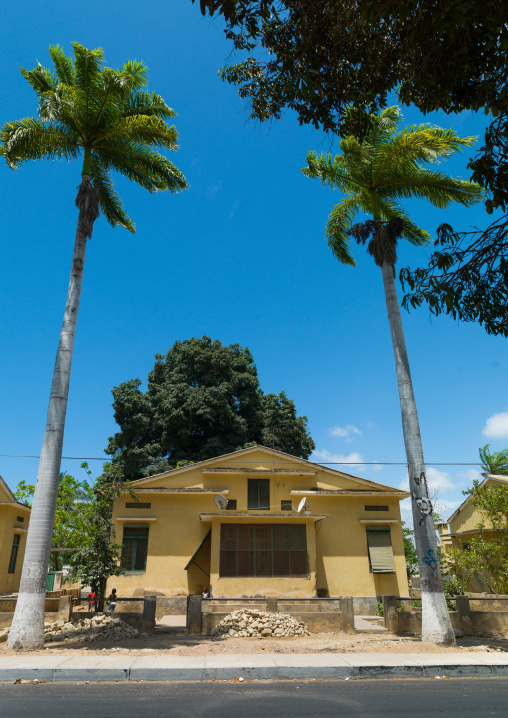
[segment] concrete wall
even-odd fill
[[[139,494],[141,502],[151,502],[151,509],[127,509],[124,503],[133,501],[129,496],[114,503],[114,517],[117,543],[122,543],[125,522],[117,519],[136,519],[136,524],[149,526],[148,553],[146,571],[117,577],[108,582],[108,592],[114,585],[121,596],[140,596],[154,591],[169,597],[198,593],[205,587],[211,588],[211,595],[217,597],[281,596],[294,597],[314,597],[318,592],[333,596],[348,595],[373,598],[389,593],[404,595],[408,593],[398,497],[389,496],[338,496],[328,495],[307,497],[313,514],[328,514],[326,518],[315,524],[312,518],[297,518],[294,512],[287,514],[287,522],[297,521],[306,523],[310,573],[307,578],[220,578],[219,573],[219,538],[221,521],[236,522],[235,513],[247,511],[247,475],[241,473],[221,474],[204,473],[200,465],[181,472],[168,474],[135,484],[132,488],[198,488],[229,491],[228,498],[237,500],[237,512],[229,511],[210,522],[200,521],[199,513],[218,513],[211,494]],[[281,500],[291,500],[296,508],[301,496],[291,494],[291,490],[306,491],[310,489],[384,489],[380,484],[364,483],[346,475],[330,473],[313,464],[304,465],[294,462],[295,470],[316,470],[316,476],[282,475],[264,476],[270,480],[270,513],[281,513]],[[369,568],[366,532],[367,525],[359,521],[393,520],[390,526],[396,571],[392,574],[371,574]],[[272,452],[256,450],[245,455],[245,467],[272,470]],[[201,569],[193,566],[186,571],[185,566],[211,527],[212,537],[208,569],[206,555],[198,557]],[[216,466],[238,469],[242,464],[242,454],[219,459]],[[388,512],[365,512],[365,504],[380,504],[389,506]],[[253,511],[247,521],[258,522],[259,512]],[[289,456],[282,464],[286,470],[292,468]]]
[[[295,613],[291,612],[291,616],[297,620],[304,622],[310,632],[340,632],[344,630],[344,625],[341,612],[331,612],[327,613],[317,612],[305,612]],[[211,613],[202,613],[202,634],[209,635],[212,629],[224,618],[230,614],[225,612],[215,612]]]

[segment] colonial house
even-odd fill
[[[122,545],[122,560],[125,574],[109,580],[108,589],[116,586],[119,596],[142,595],[146,591],[171,596],[201,593],[206,587],[212,596],[230,598],[272,596],[301,598],[344,595],[378,597],[384,594],[408,595],[399,503],[408,493],[261,446],[256,446],[132,482],[137,501],[127,494],[116,500],[113,513],[116,542]]]
[[[0,594],[6,594],[17,592],[19,587],[26,543],[26,535],[30,518],[30,508],[18,502],[14,495],[0,475]]]
[[[496,538],[499,534],[473,504],[469,495],[449,518],[446,523],[438,524],[438,532],[442,548],[446,551],[446,548],[451,545],[467,550],[472,537],[478,537],[479,533],[478,524],[484,523],[483,531],[487,539]],[[503,485],[508,487],[508,476],[487,474],[480,484],[480,487],[486,487],[498,485]]]

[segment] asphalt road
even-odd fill
[[[508,715],[508,678],[460,679],[312,681],[221,683],[182,683],[80,684],[0,685],[0,718],[17,718],[31,716],[56,718],[63,716],[75,718],[92,717],[150,718],[154,716],[221,718],[252,717],[337,717],[360,716],[364,718],[400,717],[471,718]]]

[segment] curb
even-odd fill
[[[12,683],[19,681],[60,682],[108,682],[217,681],[241,678],[248,680],[337,680],[354,679],[433,678],[456,677],[467,678],[508,677],[508,655],[500,660],[492,654],[483,654],[479,657],[450,655],[438,657],[421,654],[409,654],[404,660],[393,654],[347,654],[308,655],[288,654],[269,654],[260,656],[255,654],[250,656],[243,655],[191,657],[179,656],[168,659],[156,655],[130,658],[122,656],[50,657],[41,661],[38,657],[22,656],[0,660],[0,683]]]

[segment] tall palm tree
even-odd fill
[[[468,207],[482,198],[482,190],[477,184],[455,179],[425,166],[476,142],[474,137],[461,138],[454,131],[424,124],[396,131],[402,116],[398,107],[388,107],[378,116],[373,116],[369,131],[362,142],[350,136],[339,142],[342,153],[334,158],[310,152],[307,157],[308,166],[303,169],[304,174],[340,190],[346,195],[334,208],[328,219],[326,233],[330,248],[339,262],[355,266],[348,242],[350,235],[360,244],[368,243],[368,251],[382,271],[383,283],[394,352],[407,460],[422,594],[422,639],[439,643],[454,643],[454,637],[443,592],[436,537],[427,485],[419,425],[394,278],[397,243],[401,237],[418,246],[428,244],[431,236],[412,222],[399,204],[400,199],[413,197],[426,199],[439,208],[456,201]],[[352,220],[360,210],[373,218],[351,227]]]
[[[73,347],[84,267],[86,244],[101,209],[110,225],[121,225],[131,232],[135,231],[110,178],[110,171],[115,170],[151,192],[168,189],[173,192],[186,189],[187,183],[183,175],[159,150],[177,150],[177,131],[165,122],[176,114],[158,94],[146,92],[147,68],[141,61],[128,61],[119,71],[105,67],[102,49],[89,50],[74,42],[74,60],[66,55],[59,46],[51,46],[49,52],[55,68],[53,72],[38,64],[32,71],[20,70],[38,97],[38,116],[7,123],[0,131],[0,153],[13,170],[27,160],[54,159],[71,160],[83,157],[81,180],[75,202],[79,211],[67,300],[54,370],[45,432],[39,465],[18,600],[9,638],[9,647],[18,650],[38,649],[44,646],[43,625],[46,580],[56,505]]]

